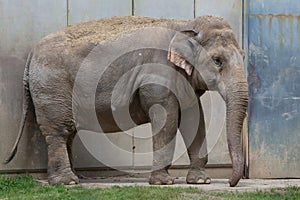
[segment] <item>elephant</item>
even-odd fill
[[[214,16],[201,16],[191,20],[156,19],[148,17],[126,16],[108,18],[72,25],[47,36],[34,46],[29,54],[24,72],[23,85],[23,110],[20,128],[15,144],[5,162],[10,162],[16,153],[18,144],[22,135],[28,111],[28,102],[33,102],[36,121],[47,144],[48,160],[48,180],[50,184],[76,184],[80,182],[72,166],[72,140],[79,130],[101,131],[110,135],[118,131],[125,131],[141,124],[150,123],[152,128],[153,148],[153,164],[148,183],[156,185],[173,184],[174,180],[168,172],[174,154],[176,132],[179,129],[183,137],[191,164],[186,179],[189,184],[208,184],[212,181],[204,170],[208,160],[205,140],[206,134],[203,111],[200,98],[206,91],[217,91],[226,103],[226,125],[228,146],[233,168],[233,174],[229,181],[229,186],[236,186],[243,174],[244,164],[241,139],[241,131],[248,104],[248,91],[243,69],[244,53],[238,44],[230,26],[223,18]]]

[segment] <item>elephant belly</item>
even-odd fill
[[[148,123],[149,121],[141,106],[137,97],[135,97],[128,103],[130,104],[116,105],[112,105],[110,101],[108,102],[104,100],[105,101],[97,101],[98,103],[96,107],[96,113],[99,125],[100,125],[102,131],[105,133],[119,132],[128,130],[142,124]],[[97,97],[101,99],[102,94]]]

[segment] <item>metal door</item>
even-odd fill
[[[300,177],[300,87],[300,1],[296,0],[287,0],[283,1],[275,0],[249,0],[249,60],[248,71],[249,93],[249,164],[250,178],[273,178]]]

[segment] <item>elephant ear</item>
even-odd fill
[[[169,48],[168,55],[168,60],[177,66],[185,70],[185,72],[189,75],[191,75],[194,67],[193,68],[194,60],[194,55],[196,51],[197,46],[197,42],[192,38],[198,34],[194,31],[192,30],[189,30],[185,31],[177,32],[171,41]]]

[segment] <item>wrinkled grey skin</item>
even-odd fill
[[[187,176],[187,183],[210,183],[210,179],[204,169],[207,162],[207,153],[200,152],[201,145],[206,151],[205,136],[205,126],[202,108],[199,98],[207,90],[217,90],[226,102],[227,110],[226,120],[228,145],[233,165],[233,175],[229,182],[231,186],[235,186],[243,174],[243,162],[241,138],[241,131],[247,105],[247,87],[243,71],[243,53],[236,42],[233,32],[227,23],[222,19],[214,17],[199,17],[184,24],[177,25],[175,21],[171,21],[166,27],[175,31],[154,30],[146,30],[146,34],[128,33],[125,39],[118,39],[104,43],[100,45],[86,43],[73,47],[67,46],[65,37],[61,32],[55,33],[41,41],[32,51],[29,56],[24,75],[24,108],[20,131],[17,141],[7,162],[11,160],[16,152],[16,148],[21,135],[26,117],[28,101],[33,100],[37,122],[46,140],[48,151],[48,179],[50,184],[74,184],[80,182],[73,170],[71,162],[71,149],[72,141],[77,131],[81,129],[100,131],[89,119],[90,114],[85,105],[85,88],[89,88],[89,83],[97,78],[92,68],[88,69],[81,78],[79,82],[75,80],[80,67],[85,64],[88,56],[89,61],[97,62],[105,57],[100,53],[112,51],[113,48],[130,47],[133,40],[142,46],[151,46],[160,48],[148,48],[132,51],[120,56],[107,68],[99,66],[103,72],[96,88],[95,99],[95,106],[96,116],[102,130],[109,133],[128,129],[134,126],[150,122],[152,127],[153,135],[153,170],[149,180],[149,184],[172,184],[174,180],[167,172],[172,160],[175,144],[174,138],[179,127],[186,144],[191,163],[190,169]],[[133,70],[127,78],[123,80],[121,89],[113,89],[124,73]],[[123,110],[129,107],[130,119],[122,117]],[[147,63],[159,64],[162,70],[157,71],[156,67],[147,66]],[[157,74],[151,81],[144,74]],[[151,83],[157,81],[160,74],[163,78],[158,84]],[[78,91],[74,93],[75,84],[78,84]],[[185,81],[173,81],[180,80],[179,76],[183,76]],[[74,117],[74,109],[80,115]],[[196,124],[196,130],[189,129]],[[97,57],[89,57],[90,52]],[[189,65],[181,63],[184,59]],[[142,68],[135,67],[144,64]],[[123,122],[117,123],[117,118]]]

